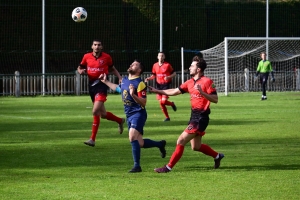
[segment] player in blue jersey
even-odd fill
[[[121,88],[119,85],[112,83],[107,80],[106,74],[101,74],[99,77],[100,80],[113,90],[117,92],[122,94],[122,99],[124,106],[124,110],[126,117],[128,127],[129,135],[129,140],[131,144],[132,148],[132,154],[134,162],[134,167],[128,172],[132,173],[141,172],[142,170],[140,164],[140,156],[141,148],[150,148],[155,147],[159,148],[162,158],[165,158],[166,154],[165,146],[167,145],[165,140],[158,141],[154,141],[150,139],[143,139],[143,128],[147,119],[147,114],[145,106],[147,101],[146,96],[146,86],[140,77],[143,72],[144,66],[139,60],[135,60],[130,66],[127,71],[128,73],[128,77],[123,77],[121,84]]]

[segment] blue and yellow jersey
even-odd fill
[[[127,116],[140,111],[146,112],[146,109],[139,104],[135,102],[135,101],[130,94],[129,85],[131,84],[133,85],[135,89],[135,93],[138,97],[145,98],[146,98],[146,86],[145,84],[140,77],[137,77],[133,79],[129,79],[127,76],[122,78],[121,89],[122,98],[124,105],[124,109],[125,113]]]

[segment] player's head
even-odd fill
[[[130,66],[127,71],[128,73],[132,75],[136,75],[138,76],[142,74],[144,70],[144,66],[142,62],[137,59],[135,59],[133,63]]]
[[[92,43],[92,46],[91,47],[94,53],[98,53],[102,52],[103,48],[103,46],[101,40],[97,39],[94,39]]]
[[[197,74],[203,74],[205,69],[206,69],[207,65],[205,60],[202,58],[198,56],[194,56],[192,60],[192,63],[189,69],[190,70],[190,74],[191,76],[195,76]]]
[[[265,52],[261,52],[260,57],[264,60],[266,60],[266,53]]]
[[[163,62],[165,60],[165,56],[164,52],[160,51],[162,52],[159,52],[157,57],[158,61]]]

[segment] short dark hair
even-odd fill
[[[99,42],[103,45],[101,40],[99,39],[94,39],[92,43],[97,42]]]
[[[140,73],[141,75],[144,71],[144,65],[139,59],[135,59],[134,61],[139,63],[140,69],[141,69],[141,73]]]
[[[193,63],[194,61],[197,62],[196,66],[201,69],[202,72],[204,72],[204,70],[205,70],[207,66],[206,61],[202,58],[198,56],[194,56],[192,60]]]

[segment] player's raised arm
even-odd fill
[[[214,93],[213,94],[209,94],[205,92],[201,89],[201,85],[197,84],[194,86],[194,89],[198,90],[201,95],[205,98],[211,102],[216,103],[218,103],[218,95]]]
[[[143,107],[147,106],[146,105],[147,100],[146,97],[146,88],[138,92],[137,91],[137,95],[136,92],[135,94],[136,88],[134,88],[133,84],[130,84],[129,86],[130,94],[136,103],[140,104]]]
[[[107,81],[107,77],[105,73],[103,75],[102,73],[99,77],[100,80],[104,83],[110,88],[115,91],[119,93],[121,93],[121,89],[117,84],[111,83],[108,79]]]

